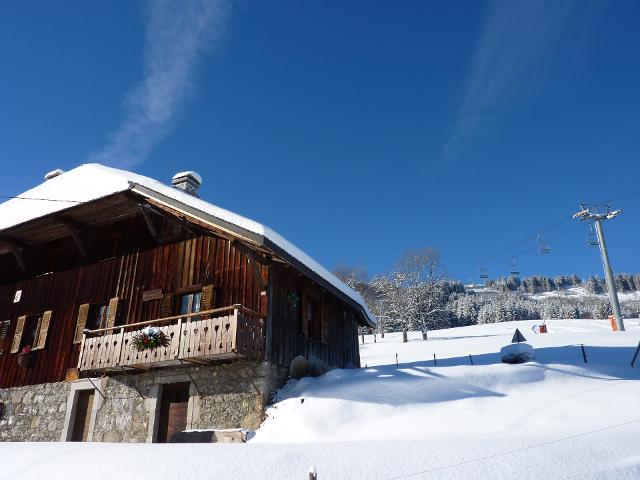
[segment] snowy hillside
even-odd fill
[[[525,297],[535,300],[543,300],[549,298],[561,298],[579,300],[600,299],[607,300],[608,296],[606,292],[597,294],[589,292],[584,286],[572,286],[572,287],[532,294],[520,293]],[[476,285],[465,285],[465,289],[469,292],[481,295],[497,295],[503,292],[495,288]],[[621,292],[617,291],[618,297],[621,303],[632,302],[640,302],[640,291]]]
[[[289,382],[278,394],[278,401],[268,410],[268,419],[247,445],[187,445],[11,444],[0,446],[0,459],[5,466],[2,478],[75,478],[89,469],[96,480],[116,477],[166,479],[180,478],[269,479],[304,479],[309,465],[317,467],[319,479],[482,478],[640,478],[640,411],[640,364],[634,369],[629,365],[640,336],[638,320],[627,320],[627,333],[612,333],[605,321],[579,320],[548,320],[548,334],[534,334],[530,329],[534,321],[480,325],[430,332],[429,341],[423,342],[415,331],[405,345],[398,334],[387,334],[384,339],[368,336],[361,350],[363,369],[332,371],[321,377]],[[500,364],[497,351],[508,342],[517,326],[536,350],[536,362],[520,365]],[[588,363],[584,363],[580,344],[584,345]]]
[[[577,286],[564,289],[530,295],[528,296],[537,300],[553,297],[572,298],[582,300],[592,298],[607,299],[608,297],[606,293],[596,294],[590,293],[584,286]],[[618,297],[620,302],[624,303],[627,302],[635,302],[640,301],[640,291],[633,291],[631,292],[617,292]]]

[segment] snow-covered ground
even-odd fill
[[[559,298],[559,297],[579,300],[593,298],[599,298],[604,300],[608,299],[607,293],[596,294],[589,292],[584,286],[575,286],[558,290],[557,290],[535,294],[528,294],[527,296],[534,299],[539,300],[547,298]],[[635,302],[640,301],[640,291],[633,291],[631,292],[617,292],[618,297],[620,302],[624,303],[629,302]]]
[[[549,334],[534,334],[530,329],[534,321],[480,325],[431,332],[426,343],[413,331],[405,345],[398,334],[387,334],[384,339],[368,336],[361,350],[363,369],[333,371],[321,377],[289,382],[278,394],[278,401],[268,410],[268,419],[247,445],[7,444],[0,446],[0,460],[4,466],[0,478],[74,478],[89,475],[96,479],[119,477],[140,478],[306,479],[309,465],[316,466],[320,479],[372,479],[437,478],[476,479],[515,478],[640,479],[640,365],[629,365],[640,336],[638,320],[627,320],[627,332],[611,333],[606,321],[578,320],[547,321]],[[500,364],[497,352],[510,340],[517,326],[535,349],[536,361],[521,365]],[[584,364],[580,344],[584,345],[588,363]]]

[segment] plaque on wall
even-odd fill
[[[155,290],[151,290],[143,291],[142,297],[142,301],[145,302],[147,301],[161,299],[163,295],[162,290],[163,289],[153,289]]]

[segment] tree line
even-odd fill
[[[391,272],[368,279],[366,269],[342,265],[334,269],[335,275],[362,295],[370,310],[379,320],[385,331],[397,331],[405,329],[421,330],[425,339],[428,330],[458,326],[519,320],[577,318],[606,319],[612,312],[607,298],[556,295],[531,297],[540,293],[561,291],[571,287],[582,287],[590,294],[603,294],[607,291],[604,279],[592,276],[584,281],[576,275],[551,277],[532,276],[521,279],[514,277],[507,277],[485,282],[484,288],[467,288],[460,282],[447,279],[442,270],[440,253],[436,248],[429,247],[406,252],[398,258]],[[620,274],[615,276],[616,287],[619,292],[631,292],[640,290],[640,275]],[[624,317],[637,316],[640,309],[640,302],[622,304]]]

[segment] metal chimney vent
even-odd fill
[[[180,172],[173,176],[172,180],[172,184],[175,188],[183,190],[188,193],[196,197],[198,197],[197,191],[202,183],[202,178],[197,172],[193,171],[187,171],[185,172]]]
[[[65,170],[60,169],[56,169],[54,170],[49,172],[44,176],[44,180],[46,181],[56,177],[66,172],[63,171]]]

